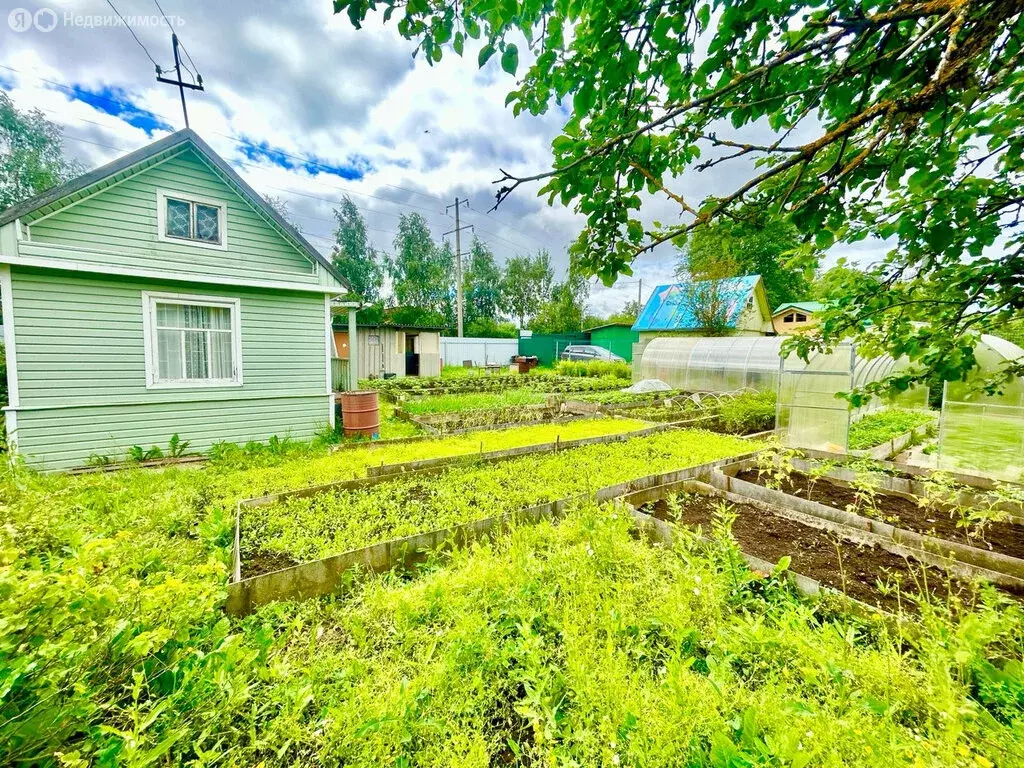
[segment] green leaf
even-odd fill
[[[478,65],[481,69],[493,55],[495,52],[493,45],[487,43],[481,50],[478,56]]]
[[[510,74],[515,75],[518,67],[519,57],[517,48],[515,44],[508,44],[505,49],[502,55],[501,64],[503,70]]]

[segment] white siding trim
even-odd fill
[[[141,291],[144,329],[144,354],[147,389],[198,389],[236,387],[243,386],[241,327],[241,299],[193,294],[163,293]],[[187,304],[228,308],[231,313],[231,327],[234,376],[233,380],[189,381],[158,381],[157,376],[157,341],[156,306],[158,302]]]
[[[30,231],[32,225],[43,221],[70,209],[85,201],[89,200],[134,178],[141,173],[158,167],[176,158],[187,150],[183,147],[181,150],[141,169],[134,169],[127,175],[107,185],[69,203],[62,205],[46,214],[26,223],[26,227]]]
[[[335,295],[342,295],[347,292],[345,288],[281,281],[267,281],[217,276],[204,274],[142,269],[42,257],[12,257],[0,255],[0,264],[20,265],[105,275],[113,275],[203,284],[261,288],[296,291]],[[76,250],[53,246],[71,252]]]
[[[9,398],[9,406],[16,407],[20,405],[20,395],[18,377],[15,330],[15,319],[13,305],[13,287],[10,266],[3,263],[0,267],[0,299],[2,303],[3,323],[3,339],[5,347]]]
[[[3,339],[4,351],[7,356],[7,398],[11,408],[17,408],[22,401],[17,385],[17,349],[14,339],[14,303],[13,286],[10,276],[10,265],[0,264],[0,304],[3,308]],[[4,424],[7,434],[8,451],[12,457],[17,453],[17,414],[11,413],[6,416]],[[18,222],[14,221],[14,226],[18,227]]]
[[[325,296],[325,301],[326,365],[326,384],[328,399],[328,422],[331,428],[335,428],[335,410],[333,400],[332,363],[332,358],[334,355],[334,341],[332,323],[331,300],[331,296]]]
[[[192,194],[180,193],[172,190],[158,189],[156,193],[157,199],[157,239],[162,242],[172,243],[189,247],[197,247],[216,250],[227,250],[228,237],[226,216],[227,210],[227,201],[201,197]],[[218,224],[220,239],[220,243],[214,243],[188,238],[169,237],[166,233],[166,206],[168,198],[191,203],[196,203],[218,208]]]

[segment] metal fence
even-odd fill
[[[518,353],[518,340],[514,338],[474,338],[440,337],[440,352],[443,365],[463,366],[464,361],[472,361],[473,366],[482,366],[490,364],[508,364],[513,356]]]

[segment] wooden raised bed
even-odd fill
[[[895,524],[863,515],[834,505],[837,498],[835,488],[848,495],[852,491],[834,484],[826,477],[819,479],[815,485],[810,499],[767,487],[755,481],[750,473],[756,473],[756,465],[752,458],[721,466],[710,474],[711,485],[745,499],[766,503],[777,509],[789,510],[880,537],[879,541],[883,541],[898,545],[923,562],[942,565],[949,570],[956,570],[956,564],[970,566],[979,575],[993,582],[1016,588],[1024,586],[1024,559],[1001,551],[993,551],[910,528],[901,515],[909,518],[910,509],[907,500],[879,489],[877,493],[883,500],[879,512],[896,520]],[[819,496],[815,493],[832,504],[816,500]],[[790,490],[798,490],[800,486],[796,483]],[[923,515],[928,511],[915,508]],[[940,522],[937,515],[933,522]]]

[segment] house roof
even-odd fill
[[[774,310],[772,314],[774,316],[791,309],[795,309],[803,312],[812,313],[819,312],[825,309],[826,305],[820,302],[812,301],[804,301],[802,302],[790,302],[784,303]]]
[[[178,131],[96,169],[0,212],[0,226],[40,211],[48,213],[71,204],[85,196],[86,191],[116,176],[127,176],[152,164],[166,154],[190,146],[219,171],[232,186],[252,205],[265,216],[309,259],[320,266],[347,288],[347,282],[328,259],[322,255],[193,130],[187,128]]]
[[[589,328],[585,329],[585,332],[590,332],[613,327],[619,327],[632,328],[632,324],[628,322],[613,322],[611,323],[607,323]]]
[[[717,287],[720,299],[725,304],[726,326],[735,327],[742,311],[761,282],[761,275],[748,275],[739,277],[664,285],[656,287],[631,329],[639,331],[699,330],[702,326],[695,314],[695,306],[703,290]]]

